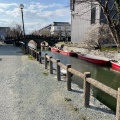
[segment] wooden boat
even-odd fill
[[[59,52],[59,49],[54,47],[51,47],[51,52]]]
[[[118,70],[120,70],[120,62],[116,62],[110,61],[113,69]]]
[[[60,71],[62,76],[63,75],[66,76],[67,72],[65,69],[61,69]],[[53,65],[53,70],[57,70],[56,66]]]
[[[81,59],[94,63],[98,64],[103,65],[110,63],[110,60],[107,58],[93,55],[87,54],[82,54],[78,53],[78,58]]]
[[[61,50],[58,52],[64,55],[67,55],[75,57],[78,55],[76,53],[71,51],[72,52],[66,51]]]
[[[65,76],[67,75],[67,71],[65,69],[61,69],[61,74]]]
[[[28,43],[28,46],[34,49],[38,48],[37,47],[37,43],[33,40],[30,40]]]

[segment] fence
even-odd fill
[[[118,88],[118,91],[111,88],[107,86],[92,78],[91,79],[91,75],[90,72],[80,73],[82,72],[76,71],[76,70],[72,68],[70,64],[65,65],[60,62],[60,60],[56,60],[46,54],[45,54],[44,58],[45,62],[44,61],[45,69],[47,69],[48,65],[48,61],[49,59],[50,74],[53,74],[53,63],[55,63],[57,67],[57,80],[60,81],[61,79],[61,73],[60,69],[62,68],[66,70],[67,74],[66,76],[67,78],[67,90],[70,91],[72,90],[71,85],[71,78],[72,74],[77,76],[83,79],[84,81],[83,90],[84,88],[84,105],[85,107],[89,107],[90,97],[90,87],[91,85],[101,90],[111,96],[115,98],[116,98],[117,102],[116,111],[116,120],[120,120],[120,88]],[[41,63],[42,63],[42,61],[41,52],[38,52],[35,50],[28,48],[28,51],[30,55],[31,55]]]

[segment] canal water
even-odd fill
[[[115,71],[109,66],[110,67],[104,66],[100,66],[92,63],[86,62],[88,61],[81,60],[77,58],[68,56],[53,52],[47,51],[42,51],[42,55],[43,57],[46,52],[49,56],[51,56],[55,59],[60,59],[61,63],[65,64],[65,65],[67,64],[71,64],[72,68],[73,68],[79,71],[80,72],[84,73],[85,72],[91,72],[91,77],[108,86],[112,88],[117,90],[120,85],[120,72]],[[93,87],[92,88],[93,94],[97,99],[110,108],[114,111],[116,111],[116,99],[103,92],[102,91],[97,89]],[[76,84],[80,86],[78,87],[83,87],[83,80],[78,77],[74,75],[72,77],[72,81]]]

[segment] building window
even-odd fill
[[[70,0],[70,10],[73,10],[74,12],[74,8],[75,0]]]
[[[120,0],[115,1],[119,4],[120,4]]]
[[[91,6],[91,24],[95,24],[96,18],[96,7],[94,3],[92,1]]]
[[[62,26],[57,26],[57,30],[58,28],[60,31],[61,27]]]

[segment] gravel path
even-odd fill
[[[49,70],[45,70],[43,65],[39,64],[37,61],[33,60],[29,60],[27,55],[22,55],[21,51],[19,48],[9,45],[0,45],[0,58],[3,58],[0,62],[0,74],[1,72],[0,79],[0,120],[114,120],[115,116],[109,109],[102,105],[96,100],[91,97],[92,100],[90,108],[85,108],[83,105],[83,90],[78,87],[77,85],[73,84],[72,85],[73,91],[70,91],[72,92],[66,90],[66,81],[64,77],[62,77],[62,81],[58,82],[56,78],[56,72],[52,75],[49,74]],[[95,106],[97,105],[98,107]]]

